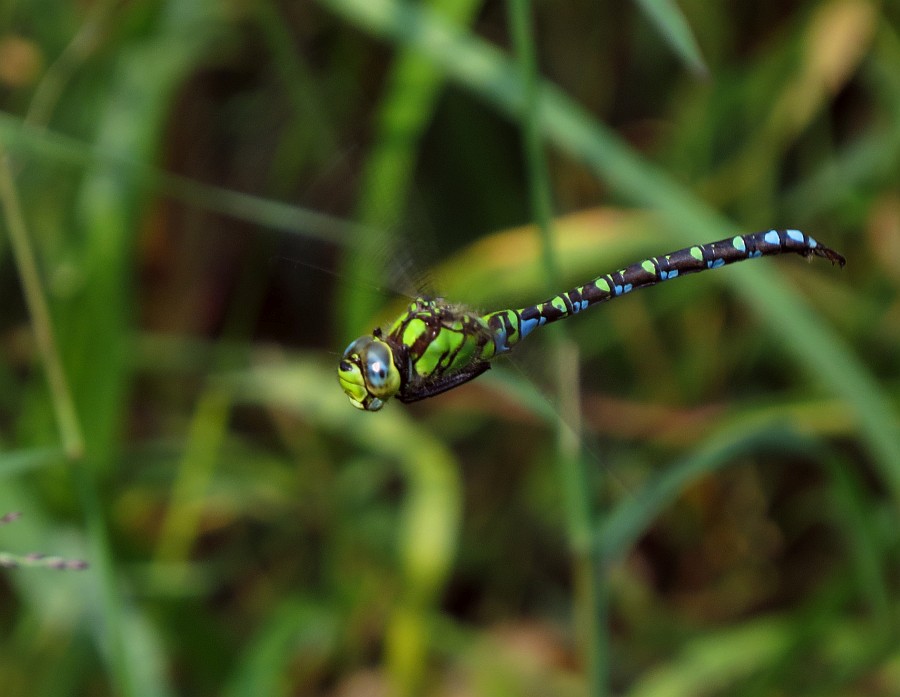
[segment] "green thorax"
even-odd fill
[[[405,313],[398,317],[388,331],[385,340],[402,360],[398,368],[411,379],[427,380],[457,371],[477,361],[491,359],[495,353],[493,334],[484,318],[460,306],[451,305],[438,298],[417,297],[410,303]]]
[[[486,318],[437,298],[417,297],[387,330],[377,329],[372,335],[359,338],[346,348],[337,373],[342,386],[354,406],[369,411],[377,411],[392,397],[407,403],[442,393],[476,377],[489,368],[489,359],[496,355],[495,337]]]

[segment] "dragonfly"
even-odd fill
[[[537,328],[577,314],[593,306],[642,288],[683,276],[759,257],[793,253],[809,258],[817,255],[843,267],[847,261],[843,256],[796,229],[772,229],[685,248],[665,255],[647,258],[612,273],[606,274],[537,304],[518,309],[505,309],[483,314],[439,298],[417,296],[391,325],[355,340],[345,350],[338,366],[338,380],[353,406],[366,411],[379,411],[392,397],[403,403],[410,403],[441,394],[473,380],[491,367],[491,360],[510,351]]]

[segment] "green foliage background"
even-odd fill
[[[3,695],[894,695],[900,684],[897,593],[900,516],[900,193],[900,6],[871,0],[708,3],[397,1],[15,0],[0,7],[0,213],[3,303],[0,307],[0,514],[20,510],[23,518],[0,528],[0,551],[22,556],[34,550],[90,562],[86,572],[14,567],[0,575],[0,689]],[[448,298],[486,309],[525,304],[644,256],[770,227],[799,227],[847,256],[845,270],[792,258],[766,259],[637,293],[548,330],[473,384],[426,403],[364,415],[349,407],[333,373],[342,347],[403,307],[397,293],[425,278]]]

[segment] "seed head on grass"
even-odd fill
[[[80,560],[71,560],[56,556],[51,556],[38,552],[34,552],[23,555],[17,555],[0,551],[0,568],[11,568],[40,567],[58,570],[83,570],[89,567],[86,561]],[[0,517],[0,525],[11,523],[21,517],[21,512],[10,512]]]

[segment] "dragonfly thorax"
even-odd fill
[[[339,381],[354,407],[369,411],[377,411],[392,397],[407,404],[448,390],[472,379],[489,368],[488,360],[496,353],[493,331],[485,319],[475,313],[437,299],[420,296],[414,299],[400,316],[385,330],[377,329],[371,335],[355,340],[345,351],[338,370]]]
[[[356,340],[347,347],[339,364],[338,375],[341,386],[353,405],[362,410],[375,411],[380,410],[386,401],[398,393],[401,386],[400,372],[396,366],[390,345],[376,336],[364,336]]]

